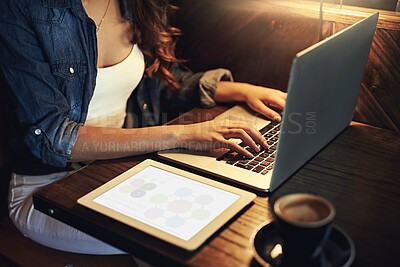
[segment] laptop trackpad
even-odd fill
[[[180,162],[185,163],[189,165],[194,165],[198,167],[207,167],[212,163],[216,161],[216,159],[228,151],[230,149],[223,148],[207,151],[198,151],[183,149],[174,149],[163,151],[158,152],[158,155],[165,158]]]

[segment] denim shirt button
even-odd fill
[[[144,103],[142,107],[143,110],[146,110],[148,107],[147,103]]]
[[[70,67],[69,70],[70,73],[73,74],[74,74],[75,71],[73,67]]]
[[[36,133],[34,134],[38,136],[41,135],[42,131],[39,129],[35,129],[34,133]]]

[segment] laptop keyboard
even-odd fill
[[[262,129],[260,131],[266,139],[269,146],[269,149],[261,149],[258,153],[244,143],[238,144],[243,147],[254,155],[254,158],[250,159],[231,150],[226,153],[217,159],[219,161],[224,161],[228,164],[251,171],[259,173],[264,175],[273,169],[274,161],[276,153],[278,138],[280,130],[281,122],[272,122],[266,126]]]

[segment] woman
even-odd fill
[[[180,70],[174,54],[174,38],[180,32],[167,24],[167,16],[172,7],[164,0],[28,0],[6,0],[0,2],[0,48],[1,68],[13,100],[9,108],[16,111],[11,117],[12,125],[13,174],[10,184],[10,217],[21,232],[38,243],[61,250],[92,254],[115,254],[123,252],[36,211],[31,204],[33,192],[67,175],[73,168],[74,162],[116,158],[179,147],[204,150],[220,147],[228,147],[251,158],[251,153],[228,139],[238,137],[256,151],[267,146],[264,139],[258,131],[242,122],[232,121],[214,121],[182,126],[159,126],[161,111],[186,109],[196,105],[210,108],[216,102],[243,101],[252,108],[270,118],[280,119],[279,114],[269,108],[266,103],[284,109],[286,95],[279,91],[231,81],[230,71],[221,69],[195,74]],[[143,128],[122,128],[122,126],[140,126]]]

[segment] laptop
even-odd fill
[[[157,152],[161,158],[225,179],[232,181],[259,192],[272,192],[348,126],[353,116],[363,75],[371,46],[379,14],[376,13],[312,46],[297,54],[293,61],[287,91],[287,100],[281,123],[272,122],[251,112],[248,108],[236,106],[221,114],[218,118],[234,117],[240,120],[244,120],[258,129],[267,138],[269,149],[256,153],[253,159],[246,158],[226,149],[220,149],[204,152],[199,152],[187,150],[170,150]],[[247,149],[251,149],[240,143]]]

